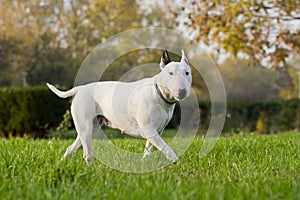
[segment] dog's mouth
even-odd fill
[[[187,96],[185,96],[173,95],[174,100],[178,101],[182,101],[186,99]]]
[[[176,101],[182,101],[187,97],[183,97],[173,96]]]
[[[184,100],[188,95],[188,93],[186,89],[179,89],[176,93],[176,95],[171,95],[173,96],[175,100],[180,101]]]

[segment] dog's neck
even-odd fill
[[[176,103],[176,100],[172,97],[171,96],[167,91],[166,93],[165,87],[164,87],[158,83],[156,81],[155,86],[156,90],[161,99],[166,103],[170,105],[174,105],[172,104]]]

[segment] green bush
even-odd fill
[[[50,129],[56,129],[60,123],[59,129],[68,129],[73,126],[70,113],[65,111],[70,107],[70,100],[60,99],[46,87],[33,87],[31,88],[6,88],[0,89],[0,136],[4,137],[15,136],[22,136],[25,134],[34,137],[45,137]],[[287,101],[253,102],[242,101],[228,102],[226,119],[223,131],[224,133],[258,131],[271,133],[282,132],[288,130],[296,130],[300,128],[300,100],[295,99]],[[199,126],[200,134],[205,134],[210,122],[211,114],[211,103],[208,101],[199,102],[200,122]],[[177,104],[174,115],[167,128],[178,128],[181,118],[181,113],[180,106]],[[195,119],[191,118],[185,122],[191,125],[195,124]],[[262,119],[261,112],[263,115],[263,122]]]
[[[9,135],[14,136],[23,136],[24,134],[35,137],[44,137],[48,130],[57,126],[62,119],[64,113],[69,106],[69,101],[60,99],[51,92],[48,88],[44,87],[34,87],[30,88],[6,88],[0,90],[0,134],[3,136],[8,137]]]
[[[64,115],[63,116],[63,120],[61,121],[56,129],[56,131],[61,131],[65,132],[69,130],[71,130],[75,128],[73,122],[71,113],[70,109],[67,109]]]
[[[260,133],[272,133],[283,132],[289,130],[296,130],[300,128],[300,100],[290,100],[288,101],[280,101],[260,102],[240,101],[228,102],[226,120],[224,126],[223,133],[231,133],[252,132],[256,131]],[[211,103],[208,101],[199,102],[200,121],[199,128],[199,134],[202,135],[206,134],[207,129],[209,126],[211,118]],[[181,109],[179,103],[175,108],[173,117],[166,128],[171,129],[178,128],[181,122]],[[74,128],[71,116],[69,110],[64,114],[64,118],[58,128],[60,130],[69,130],[70,128]],[[191,115],[190,119],[186,120],[185,125],[190,126],[188,127],[194,126],[195,122]]]
[[[254,102],[249,102],[245,101],[241,102],[229,102],[227,106],[227,116],[224,128],[224,132],[257,131],[257,123],[260,119],[262,113],[264,113],[264,129],[266,129],[268,133],[272,132],[273,133],[281,132],[289,130],[294,130],[299,128],[300,121],[299,117],[300,107],[300,100],[296,99],[285,101]]]
[[[265,113],[264,112],[260,112],[259,117],[257,120],[256,125],[256,131],[260,133],[266,133],[268,131],[267,118]]]

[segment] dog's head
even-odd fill
[[[158,79],[159,83],[163,89],[164,94],[168,95],[169,100],[170,99],[174,99],[179,101],[185,99],[189,94],[192,81],[192,76],[191,71],[188,60],[185,55],[184,51],[182,50],[181,62],[175,62],[171,61],[170,57],[167,51],[164,51],[161,58],[160,67],[162,71],[161,72]]]

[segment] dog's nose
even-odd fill
[[[186,96],[187,92],[186,89],[179,89],[179,93],[178,93],[180,98],[182,99]]]

